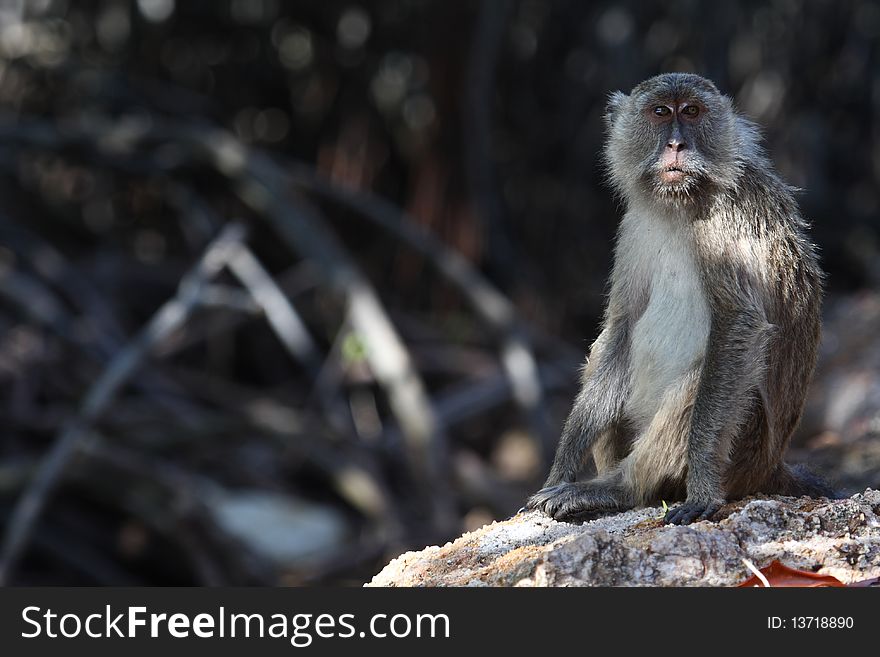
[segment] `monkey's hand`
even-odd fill
[[[667,511],[665,518],[666,524],[686,525],[697,520],[709,520],[719,510],[724,503],[724,500],[716,499],[706,501],[687,501]]]
[[[557,520],[566,520],[583,519],[590,515],[613,510],[609,508],[609,491],[590,482],[575,482],[573,483],[563,483],[543,488],[529,498],[525,508],[540,510],[549,516]]]
[[[526,504],[526,509],[539,509],[556,520],[579,509],[577,492],[575,483],[562,483],[554,485],[546,486],[530,497]]]

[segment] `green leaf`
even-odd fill
[[[656,519],[661,519],[665,518],[666,513],[668,512],[669,508],[665,500],[661,500],[662,504],[662,512],[658,517],[657,515]]]
[[[360,363],[366,359],[368,352],[368,348],[366,343],[362,336],[354,332],[350,332],[345,337],[343,341],[341,351],[344,362],[349,365]]]

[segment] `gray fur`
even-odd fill
[[[755,493],[830,494],[823,482],[787,467],[782,458],[800,416],[818,347],[823,276],[791,190],[774,172],[759,143],[758,132],[709,81],[692,74],[664,74],[641,83],[628,96],[618,92],[608,99],[606,164],[610,183],[627,207],[618,235],[603,330],[591,349],[579,393],[564,428],[555,460],[544,487],[527,504],[558,518],[573,518],[667,500],[686,500],[666,516],[670,522],[683,523],[711,516],[725,500]],[[589,482],[575,482],[589,450],[599,474]],[[702,107],[696,120],[675,109],[692,102]],[[655,119],[652,108],[659,104],[673,108],[669,119]],[[684,171],[672,179],[660,178],[665,166]],[[678,141],[684,142],[681,156],[669,153]],[[669,166],[663,156],[683,158]]]

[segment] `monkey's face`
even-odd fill
[[[629,96],[614,94],[609,104],[608,120],[610,129],[606,158],[613,184],[628,197],[634,192],[642,192],[659,199],[675,202],[687,202],[699,198],[702,192],[717,184],[728,184],[737,175],[738,149],[734,136],[736,118],[729,100],[718,91],[710,81],[692,74],[665,74],[648,80],[637,86]]]
[[[648,124],[655,134],[654,162],[646,172],[649,181],[654,182],[663,192],[684,192],[699,180],[704,164],[702,154],[697,148],[700,123],[705,119],[707,112],[705,104],[695,97],[678,98],[674,96],[647,98],[647,106],[642,109]]]

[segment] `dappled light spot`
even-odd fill
[[[372,27],[371,21],[369,15],[362,9],[358,7],[352,7],[345,10],[340,17],[337,27],[337,38],[339,42],[344,48],[353,49],[363,46],[366,42],[370,35]]]
[[[143,16],[149,21],[155,23],[160,23],[170,18],[175,9],[175,0],[137,0],[137,6]]]

